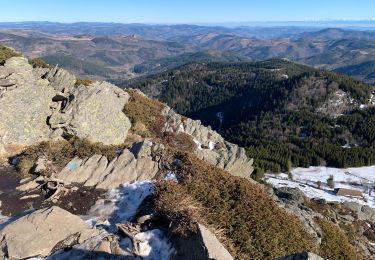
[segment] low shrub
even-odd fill
[[[5,46],[0,44],[0,65],[3,65],[7,59],[17,56],[21,56],[20,54],[14,51],[9,48],[5,47]]]
[[[264,170],[261,168],[256,167],[251,175],[251,178],[258,182],[262,182],[264,178]]]
[[[163,139],[169,147],[170,147],[175,150],[178,150],[188,152],[193,152],[196,148],[196,144],[193,140],[192,136],[182,132],[178,133],[167,132],[165,133],[164,134]]]
[[[339,260],[362,259],[362,256],[358,253],[357,255],[355,249],[350,243],[348,238],[345,234],[339,227],[332,223],[326,220],[319,218],[315,218],[316,224],[317,222],[322,230],[322,239],[319,251],[320,256],[327,259],[334,260]]]
[[[198,229],[197,222],[201,219],[202,213],[202,208],[197,202],[193,200],[184,187],[172,181],[162,181],[157,184],[156,187],[154,208],[156,213],[161,217],[162,221],[169,227],[169,231],[174,235],[181,236],[187,236],[192,233],[196,233]]]
[[[45,62],[45,61],[40,58],[36,58],[32,59],[29,59],[29,64],[33,66],[33,68],[51,68],[51,66]]]
[[[92,80],[86,79],[77,78],[75,85],[77,87],[81,85],[88,86],[94,82],[90,81]]]
[[[134,127],[141,125],[145,128],[143,131],[137,133],[145,137],[162,137],[162,130],[165,124],[165,118],[161,115],[161,111],[164,107],[163,104],[155,100],[150,99],[135,90],[129,90],[127,91],[130,95],[130,101],[125,105],[124,112],[130,120],[132,124],[132,130],[135,132],[140,130]]]
[[[180,189],[204,207],[204,214],[198,219],[209,225],[222,230],[222,234],[228,239],[221,240],[236,259],[271,259],[303,251],[316,251],[312,238],[304,229],[299,220],[295,217],[286,213],[283,209],[279,208],[275,201],[263,190],[262,186],[249,182],[241,178],[232,176],[227,173],[200,160],[191,154],[179,152],[172,160],[178,162],[173,170],[178,175],[179,183],[174,185],[173,189],[164,187],[158,191],[159,198],[170,198],[166,201],[179,200],[180,194],[174,191]],[[174,212],[172,207],[168,210]]]

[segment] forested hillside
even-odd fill
[[[326,165],[338,167],[359,166],[375,163],[375,115],[375,110],[368,105],[371,94],[371,87],[348,77],[304,66],[280,59],[274,59],[261,62],[223,63],[193,63],[154,76],[141,82],[132,85],[174,107],[178,112],[197,119],[219,131],[228,139],[246,147],[249,155],[255,157],[257,166],[270,171],[288,170],[292,166]]]

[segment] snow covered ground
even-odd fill
[[[137,182],[123,184],[122,187],[108,191],[104,199],[98,200],[86,217],[86,222],[92,226],[104,226],[107,231],[113,232],[117,229],[115,225],[121,223],[125,223],[131,220],[136,214],[139,207],[145,198],[152,194],[154,190],[154,183],[151,181],[141,181]],[[142,259],[149,260],[167,260],[174,251],[163,231],[157,229],[139,233],[135,237],[141,241],[139,245],[139,252]],[[123,238],[120,242],[121,248],[131,248],[131,242],[129,238]],[[176,176],[171,172],[167,174],[165,180],[177,181]]]
[[[100,233],[81,244],[75,246],[70,250],[60,250],[48,257],[44,258],[40,257],[32,258],[32,260],[54,260],[77,259],[82,259],[86,257],[85,252],[90,251],[103,241],[107,237],[116,232],[116,224],[122,223],[126,223],[131,220],[136,214],[141,203],[150,195],[154,192],[154,182],[150,180],[123,184],[120,188],[109,190],[105,195],[103,199],[99,199],[91,209],[88,215],[81,216],[89,226],[99,228]],[[139,259],[148,260],[168,260],[175,251],[165,233],[159,229],[153,229],[135,234],[135,238],[139,241],[138,250]],[[120,251],[126,252],[132,251],[133,244],[130,238],[124,237],[119,240]],[[0,215],[0,228],[12,221]],[[166,180],[177,181],[177,178],[173,172],[169,172],[165,178]],[[100,259],[108,259],[106,258],[97,258]]]
[[[322,167],[296,168],[291,171],[291,180],[288,175],[284,173],[276,175],[274,174],[266,174],[266,181],[276,187],[287,187],[298,188],[304,192],[308,198],[322,198],[328,201],[339,201],[337,202],[352,201],[375,208],[375,166],[368,166],[370,167],[365,167],[341,169],[336,168]],[[335,188],[346,188],[363,192],[363,199],[353,198],[345,196],[336,196],[333,189],[329,188],[327,185],[327,180],[331,175],[334,177]],[[318,182],[321,182],[321,186],[319,190],[318,186]]]
[[[124,184],[118,189],[109,190],[104,198],[97,201],[95,205],[91,208],[87,218],[87,223],[93,226],[97,225],[106,226],[108,231],[114,231],[117,229],[114,224],[125,223],[131,219],[136,214],[139,207],[146,197],[152,194],[154,187],[153,181],[142,181],[140,182],[128,183]]]

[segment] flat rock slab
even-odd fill
[[[149,157],[142,157],[136,158],[133,153],[126,148],[121,155],[109,162],[106,157],[99,155],[94,155],[87,159],[83,160],[79,158],[75,158],[70,162],[66,166],[62,171],[54,176],[55,177],[61,180],[74,183],[79,183],[89,187],[95,187],[99,189],[107,189],[116,188],[125,183],[130,183],[136,181],[140,181],[152,179],[155,177],[158,171],[158,164]]]
[[[71,244],[78,240],[81,233],[89,229],[85,222],[80,218],[58,207],[53,207],[36,211],[17,220],[6,226],[0,233],[0,239],[2,248],[5,248],[6,255],[2,257],[7,257],[11,259],[22,259],[41,256],[47,256],[57,249],[64,248],[64,246],[71,246]]]

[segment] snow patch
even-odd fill
[[[271,174],[266,174],[266,181],[276,187],[285,187],[298,188],[305,193],[306,196],[312,198],[321,198],[330,201],[344,202],[345,201],[352,201],[375,208],[375,166],[365,166],[367,167],[350,168],[344,169],[325,167],[296,168],[291,171],[292,179],[288,179],[288,174],[282,173],[277,175]],[[327,179],[332,175],[334,178],[335,188],[345,188],[355,190],[360,190],[363,194],[364,199],[352,198],[344,196],[336,196],[333,189],[329,188],[327,185]],[[321,184],[321,188],[316,187],[319,181]]]
[[[139,207],[145,198],[152,194],[154,190],[154,185],[152,181],[141,181],[137,182],[124,184],[119,188],[108,191],[104,199],[98,200],[95,205],[91,208],[86,220],[87,224],[106,226],[111,230],[116,230],[115,224],[120,223],[125,223],[131,219],[136,214]]]
[[[146,260],[152,260],[169,259],[174,251],[170,244],[167,240],[164,233],[160,230],[156,229],[145,232],[140,233],[135,236],[140,241],[139,250],[140,255]]]
[[[209,142],[208,146],[210,150],[213,150],[215,148],[216,144],[214,142],[210,141]]]
[[[164,176],[164,178],[163,179],[167,181],[172,181],[178,183],[178,181],[177,177],[174,172],[170,171]]]
[[[195,144],[196,144],[198,149],[201,150],[202,150],[202,145],[198,140],[194,139],[193,140]]]

